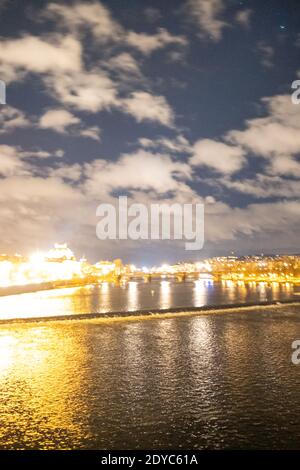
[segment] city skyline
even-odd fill
[[[266,255],[237,257],[233,255],[193,261],[183,260],[173,265],[165,262],[157,266],[137,266],[132,263],[124,264],[121,259],[107,260],[99,260],[94,264],[90,263],[85,257],[78,258],[68,245],[57,243],[46,252],[36,252],[27,257],[17,254],[11,256],[4,254],[0,254],[0,295],[10,295],[16,293],[24,293],[31,287],[35,291],[47,289],[56,289],[60,287],[71,287],[92,285],[97,286],[109,282],[118,286],[131,280],[151,281],[157,277],[162,280],[169,277],[178,281],[184,281],[190,278],[196,281],[204,278],[216,281],[225,280],[253,284],[253,282],[277,284],[299,283],[300,277],[300,255]]]

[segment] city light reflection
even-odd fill
[[[205,282],[202,280],[198,280],[194,282],[194,306],[200,306],[198,307],[205,305],[207,300],[207,290],[205,286]]]
[[[10,439],[14,440],[16,429],[19,437],[18,448],[22,448],[39,442],[42,436],[52,436],[52,445],[47,438],[39,443],[44,449],[51,448],[63,438],[67,447],[68,438],[75,443],[84,435],[88,435],[88,429],[85,429],[83,423],[78,422],[77,412],[82,406],[82,397],[80,392],[85,382],[86,345],[84,339],[73,334],[67,323],[64,328],[40,325],[38,327],[21,325],[17,330],[13,327],[7,328],[0,333],[0,376],[3,384],[6,376],[14,386],[14,403],[0,401],[0,414],[5,416],[6,427],[0,426],[0,440],[10,446]],[[26,431],[30,422],[39,423],[34,433]],[[76,368],[77,372],[72,381],[68,381],[68,371]]]
[[[139,307],[138,302],[138,289],[137,282],[133,281],[132,281],[128,283],[128,309],[129,311],[133,311],[138,310]]]
[[[161,281],[160,287],[161,285],[160,292],[160,308],[165,309],[170,308],[171,304],[170,291],[170,283],[171,282],[163,280],[165,281]]]

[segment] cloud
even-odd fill
[[[138,50],[146,55],[151,54],[154,50],[159,49],[171,44],[175,44],[183,46],[187,45],[187,40],[181,36],[175,36],[171,34],[163,28],[159,29],[157,33],[153,35],[131,31],[127,31],[113,18],[109,9],[100,2],[91,2],[87,3],[78,1],[69,6],[56,3],[50,3],[44,11],[43,16],[47,19],[55,20],[61,28],[79,37],[84,33],[89,32],[91,33],[96,42],[105,43],[109,42],[113,44],[117,43],[122,45],[126,44],[131,47]]]
[[[62,158],[64,155],[64,150],[60,149],[51,152],[43,150],[37,150],[29,151],[19,150],[19,157],[22,158],[38,158],[42,159],[51,158]]]
[[[2,249],[14,253],[18,250],[25,253],[38,247],[47,247],[55,242],[59,236],[72,242],[82,221],[88,219],[88,210],[86,210],[84,197],[80,191],[64,183],[61,179],[52,177],[36,177],[28,176],[13,176],[0,180],[0,215],[1,219],[0,234],[2,242]]]
[[[45,81],[52,92],[52,95],[62,103],[83,111],[89,111],[95,113],[105,109],[110,109],[111,106],[117,104],[117,92],[115,84],[112,81],[104,72],[98,71],[83,72],[83,71],[75,74],[58,74],[46,77]]]
[[[239,171],[244,165],[246,161],[245,156],[245,151],[240,147],[231,146],[223,143],[208,139],[203,139],[196,142],[193,147],[193,155],[190,159],[190,164],[194,166],[205,166],[213,169],[220,173],[229,174]]]
[[[121,98],[118,94],[117,86],[104,72],[94,71],[89,73],[85,72],[74,74],[65,74],[47,77],[46,81],[52,92],[53,96],[57,98],[63,104],[74,108],[80,111],[88,111],[94,113],[104,110],[117,109],[133,116],[138,122],[147,121],[157,122],[161,124],[169,127],[173,126],[174,116],[173,110],[167,102],[165,96],[157,96],[148,92],[140,91],[134,91],[127,97]]]
[[[29,35],[26,35],[19,39],[3,40],[0,41],[0,62],[9,66],[24,69],[30,72],[43,73],[51,71],[79,71],[81,67],[81,45],[76,39],[70,36],[62,37],[53,37],[48,40]]]
[[[256,155],[267,159],[268,163],[268,171],[274,174],[293,174],[299,177],[299,163],[295,158],[300,152],[300,116],[298,107],[292,103],[290,95],[279,95],[271,97],[262,99],[262,103],[267,107],[268,114],[266,117],[248,120],[244,130],[233,130],[228,133],[226,137],[227,141],[240,147]]]
[[[257,174],[255,178],[248,178],[241,180],[232,180],[227,177],[225,177],[219,180],[220,184],[231,190],[250,195],[258,199],[267,198],[289,198],[296,199],[300,197],[299,181],[288,179],[277,176],[272,176],[260,174]],[[216,185],[216,180],[212,184]]]
[[[224,0],[187,0],[186,7],[186,11],[193,19],[197,24],[199,29],[199,33],[201,37],[211,40],[215,42],[219,41],[222,37],[223,31],[228,25],[223,18],[223,14],[225,9]]]
[[[224,29],[230,27],[230,25],[224,18],[226,9],[229,4],[226,0],[187,0],[185,9],[187,14],[190,16],[197,25],[199,29],[199,33],[200,37],[216,42],[220,41],[222,38]],[[233,19],[238,23],[245,28],[250,28],[250,22],[253,11],[248,8],[236,12]]]
[[[114,50],[106,47],[105,51],[102,50],[96,67],[88,59],[81,34],[88,31],[100,41],[110,41],[126,48],[131,47],[147,54],[158,48],[162,48],[169,44],[186,45],[186,40],[182,37],[173,36],[166,29],[160,29],[154,36],[141,33],[128,32],[114,21],[108,9],[99,2],[82,3],[76,2],[70,6],[53,3],[49,3],[42,18],[52,18],[60,28],[59,32],[45,34],[41,37],[33,36],[28,34],[16,39],[0,40],[0,70],[11,80],[20,80],[30,73],[38,74],[51,97],[57,101],[57,107],[67,107],[59,113],[47,112],[40,120],[40,127],[63,132],[69,127],[79,123],[78,118],[72,115],[72,110],[94,113],[116,109],[131,115],[138,121],[156,122],[169,127],[173,125],[174,114],[164,96],[156,96],[148,92],[138,90],[136,85],[149,87],[141,73],[138,63],[132,55],[124,51],[110,57]],[[99,132],[95,127],[81,130],[83,136],[99,140]],[[92,42],[91,47],[96,52],[96,45]]]
[[[248,28],[250,27],[250,23],[251,17],[253,14],[253,10],[249,9],[246,8],[237,12],[235,18],[237,22],[241,25],[246,28]]]
[[[138,62],[135,59],[132,55],[126,52],[124,52],[112,57],[109,61],[109,67],[113,70],[122,71],[120,72],[125,72],[131,75],[133,74],[140,75],[140,70]]]
[[[82,165],[78,164],[72,164],[70,165],[59,165],[58,167],[49,169],[49,176],[56,177],[60,178],[64,180],[75,182],[79,181],[82,176],[83,172],[83,168]]]
[[[45,72],[42,78],[49,92],[59,103],[76,109],[80,111],[88,111],[93,113],[114,108],[132,115],[139,122],[144,121],[156,121],[167,126],[172,126],[174,117],[173,112],[163,96],[156,96],[147,92],[135,91],[127,98],[119,98],[118,93],[118,84],[111,79],[104,70],[94,69],[87,71],[80,69],[75,72],[70,69],[68,60],[64,63],[64,67],[59,67],[51,54],[47,56],[47,47],[55,47],[39,39],[39,44],[47,45],[44,51],[42,46],[39,54],[35,55],[34,47],[32,50],[32,41],[22,40],[11,41],[14,46],[11,50],[20,48],[22,52],[21,56],[16,55],[10,60],[17,67],[21,66],[32,72]],[[75,123],[69,111],[65,110],[59,114],[48,113],[39,121],[42,128],[46,127],[62,131],[65,127]],[[111,59],[121,68],[137,72],[137,64],[129,54],[125,53]],[[57,48],[59,61],[59,52],[62,58],[66,51],[61,43]],[[2,58],[8,59],[0,50],[0,61],[2,53]],[[79,63],[74,66],[76,70]],[[57,123],[52,121],[58,119]]]
[[[139,144],[144,148],[157,149],[166,151],[172,153],[188,153],[192,152],[190,144],[186,138],[181,135],[179,135],[172,139],[163,137],[157,139],[139,138]]]
[[[13,82],[20,81],[26,76],[26,71],[18,69],[16,66],[9,64],[5,63],[0,60],[0,72],[1,80],[3,80],[6,84],[7,85]]]
[[[1,222],[0,233],[4,247],[11,239],[14,250],[45,242],[46,246],[64,235],[69,242],[76,241],[77,245],[98,246],[95,234],[95,208],[99,202],[116,200],[115,195],[121,192],[128,193],[134,202],[181,202],[202,201],[202,187],[196,195],[194,173],[198,167],[212,169],[217,190],[245,194],[260,199],[272,198],[277,202],[253,204],[243,207],[232,207],[216,198],[217,191],[206,198],[206,219],[207,240],[223,245],[223,240],[232,240],[235,246],[243,236],[254,243],[258,236],[265,237],[267,247],[271,239],[278,245],[288,231],[290,241],[295,233],[296,247],[299,215],[299,196],[297,188],[300,171],[300,124],[299,107],[291,104],[290,96],[280,96],[262,99],[262,103],[266,108],[265,117],[249,120],[238,129],[234,129],[218,139],[201,139],[192,144],[182,135],[174,135],[175,113],[164,95],[151,90],[151,79],[147,80],[142,74],[152,53],[168,48],[166,60],[181,57],[188,43],[186,38],[163,29],[145,32],[126,30],[100,1],[49,3],[46,9],[47,21],[44,30],[50,25],[49,32],[39,37],[27,34],[14,39],[0,39],[0,75],[7,82],[18,81],[31,74],[40,79],[53,101],[53,109],[46,109],[40,119],[27,116],[21,111],[7,106],[0,109],[1,132],[32,126],[35,130],[41,128],[99,141],[102,131],[95,125],[88,127],[84,121],[85,114],[115,110],[131,116],[138,122],[156,123],[167,127],[168,137],[158,135],[139,139],[137,152],[123,154],[113,161],[111,156],[90,161],[88,155],[82,155],[83,164],[63,161],[63,150],[30,149],[6,145],[0,146],[0,210]],[[198,24],[200,36],[214,42],[221,40],[224,32],[230,25],[225,15],[228,2],[217,0],[190,0],[185,3],[194,21]],[[233,8],[232,22],[248,28],[251,13],[249,9],[238,11]],[[251,160],[260,156],[265,174],[253,175]],[[242,179],[238,172],[247,165],[246,155],[248,159],[247,177]],[[260,52],[267,57],[267,45],[262,43]]]
[[[297,187],[300,176],[300,164],[299,160],[300,150],[300,117],[298,107],[292,103],[290,95],[277,95],[260,100],[267,107],[267,116],[260,118],[251,119],[246,121],[245,130],[231,130],[223,137],[225,143],[215,141],[207,139],[197,141],[193,147],[193,154],[189,161],[192,166],[207,166],[226,176],[212,180],[205,179],[205,182],[213,186],[223,186],[229,189],[261,198],[274,197],[287,197],[292,198],[298,196]],[[250,161],[254,156],[262,158],[264,162],[263,170],[266,174],[257,174],[255,178],[239,179],[232,179],[228,176],[240,170],[247,163],[246,156]]]
[[[76,249],[83,246],[95,251],[99,246],[95,234],[96,219],[95,212],[98,202],[116,202],[114,191],[122,190],[131,192],[131,201],[150,203],[148,201],[161,202],[165,198],[174,202],[190,202],[193,192],[185,182],[191,178],[191,170],[189,166],[166,155],[148,152],[142,149],[132,154],[124,154],[115,162],[104,160],[95,160],[89,163],[68,165],[64,163],[41,167],[29,158],[29,153],[23,150],[3,148],[1,156],[5,153],[10,164],[5,173],[5,179],[0,179],[0,215],[2,222],[0,229],[3,250],[26,251],[37,246],[45,247],[59,239],[66,240]],[[11,166],[12,157],[20,166]],[[28,157],[20,158],[21,153],[28,154]],[[109,250],[110,241],[105,249]]]
[[[297,246],[298,233],[300,228],[299,224],[300,216],[300,203],[298,198],[294,200],[263,203],[254,203],[242,208],[236,207],[234,208],[222,203],[211,204],[206,206],[206,241],[210,241],[217,244],[221,242],[224,248],[224,241],[229,240],[235,241],[233,247],[243,246],[243,239],[245,237],[248,249],[253,244],[253,250],[257,250],[258,244],[262,247],[267,250],[286,248],[286,234],[289,234],[288,247]]]
[[[300,152],[300,117],[298,107],[292,103],[290,95],[278,95],[272,97],[264,98],[260,101],[267,107],[267,116],[248,120],[244,130],[231,130],[223,137],[224,143],[208,139],[203,139],[196,142],[192,148],[193,155],[188,162],[194,166],[206,166],[226,175],[235,173],[243,168],[249,159],[255,156],[263,158],[265,162],[264,170],[269,175],[274,176],[278,175],[296,178],[300,178],[300,163],[298,159]],[[227,178],[223,180],[223,185],[230,189],[239,190],[244,193],[246,187],[248,191],[253,180],[233,181]],[[276,179],[271,179],[267,176],[262,176],[260,182],[268,183],[268,189],[261,188],[261,195],[271,196],[272,192],[270,185]],[[287,193],[291,194],[290,186],[296,185],[287,183]],[[284,191],[286,180],[280,180]],[[219,180],[215,180],[217,185]]]
[[[110,12],[101,2],[75,2],[70,6],[64,5],[57,3],[49,3],[44,12],[44,16],[48,19],[52,19],[65,29],[73,32],[74,33],[81,33],[82,31],[89,30],[97,41],[102,42],[109,40],[115,41],[120,39],[123,29],[116,21],[114,21]]]
[[[191,179],[191,169],[187,164],[174,160],[168,155],[153,153],[141,149],[134,153],[122,155],[117,162],[110,162],[103,160],[96,160],[91,163],[85,165],[85,174],[87,178],[86,190],[96,195],[102,193],[103,191],[108,193],[114,190],[123,189],[133,189],[141,191],[155,190],[158,193],[165,193],[169,191],[176,191],[187,187],[181,180]]]
[[[5,155],[7,164],[4,178],[0,179],[0,214],[2,222],[0,229],[4,250],[10,247],[16,250],[29,249],[38,243],[47,246],[59,238],[68,240],[76,249],[83,246],[95,250],[99,246],[95,234],[95,210],[99,202],[116,202],[115,196],[116,192],[130,193],[130,202],[156,203],[191,202],[203,202],[202,198],[194,192],[188,184],[192,181],[193,171],[190,165],[177,160],[166,154],[154,153],[141,149],[133,153],[122,155],[117,161],[97,160],[83,164],[61,164],[43,168],[44,175],[39,174],[40,169],[31,160],[27,161],[30,152],[6,146],[0,149],[0,158]],[[245,180],[243,187],[235,188],[242,192],[258,192],[261,197],[271,196],[277,185],[279,195],[292,200],[269,203],[251,204],[242,208],[230,206],[211,197],[206,198],[206,242],[224,246],[224,242],[232,242],[237,247],[243,237],[247,237],[247,247],[259,237],[266,247],[271,247],[270,240],[275,240],[278,248],[284,241],[284,234],[289,230],[289,240],[296,244],[299,225],[300,206],[295,182],[290,181],[288,187],[284,185],[283,179],[275,177],[259,177],[256,181]],[[226,176],[220,179],[224,185],[236,184]],[[131,243],[125,241],[121,250],[127,249]],[[106,253],[110,248],[110,241],[105,245]]]
[[[90,127],[80,130],[79,135],[83,137],[87,137],[97,141],[100,141],[101,139],[101,129],[98,128],[100,127],[95,126],[91,126],[93,127]]]
[[[273,60],[275,51],[274,51],[273,47],[268,45],[265,42],[261,41],[258,44],[258,49],[261,59],[261,63],[264,67],[269,68],[273,67],[274,65]]]
[[[63,109],[53,109],[47,111],[40,119],[39,123],[39,127],[43,129],[51,129],[62,133],[66,132],[66,129],[70,126],[80,123],[80,119],[68,111]]]
[[[300,162],[293,157],[289,156],[285,156],[281,155],[282,156],[274,156],[267,167],[267,171],[272,174],[279,175],[292,176],[300,179]],[[299,180],[298,183],[299,185]]]
[[[84,166],[86,183],[81,187],[72,183],[82,178],[82,166],[77,164],[58,168],[45,177],[15,176],[0,179],[0,208],[2,249],[14,252],[47,247],[59,239],[68,241],[76,251],[88,248],[99,253],[100,244],[95,235],[96,222],[95,209],[100,202],[116,202],[116,198],[106,192],[119,188],[124,190],[125,180],[123,173],[129,177],[128,187],[132,188],[130,202],[157,203],[190,202],[195,195],[178,177],[189,178],[189,170],[177,166],[177,162],[154,155],[148,162],[147,158],[141,172],[143,159],[139,158],[140,166],[136,166],[134,162],[121,159],[117,162],[96,161]],[[232,243],[236,250],[243,245],[243,238],[247,240],[247,247],[268,249],[286,247],[286,233],[289,233],[289,247],[297,246],[299,232],[300,208],[299,200],[282,201],[270,203],[251,204],[243,208],[236,208],[212,199],[205,205],[206,215],[206,243],[225,248],[225,242]],[[180,258],[185,254],[175,242],[173,248]],[[131,240],[122,242],[122,253],[130,248]],[[108,241],[105,245],[105,254],[109,252],[113,242]],[[139,246],[134,244],[135,253],[139,251]],[[174,196],[169,197],[167,190],[172,191]],[[161,243],[153,242],[152,249]],[[147,177],[147,171],[151,171],[151,176]],[[141,174],[141,185],[137,180]]]
[[[0,174],[2,177],[31,175],[39,168],[35,168],[27,159],[44,159],[53,157],[58,158],[62,158],[64,154],[64,151],[60,149],[55,150],[52,152],[41,150],[25,150],[15,146],[5,145],[0,145],[0,159],[1,163],[0,168]]]
[[[166,30],[164,28],[160,28],[156,34],[151,35],[144,33],[137,33],[133,31],[128,32],[126,40],[129,45],[137,49],[142,53],[146,55],[150,55],[154,51],[163,48],[168,45],[173,44],[183,46],[187,46],[187,41],[185,37],[179,36],[175,36],[171,34]]]
[[[8,105],[4,105],[0,107],[1,112],[0,113],[0,135],[5,133],[10,132],[17,128],[24,128],[29,126],[32,124],[30,119],[25,116],[24,112],[14,107]]]
[[[167,102],[164,96],[156,96],[149,93],[141,91],[131,93],[130,97],[123,100],[123,109],[137,120],[137,122],[148,121],[154,121],[159,123],[168,127],[172,127],[174,119],[174,114],[170,106]]]
[[[71,134],[78,136],[90,138],[94,140],[100,141],[100,136],[101,130],[97,126],[87,127],[83,127],[81,120],[73,114],[68,111],[64,109],[51,109],[41,116],[38,126],[42,129],[50,129],[60,133],[64,133],[71,132]]]
[[[17,149],[14,147],[6,145],[0,145],[0,159],[1,163],[0,168],[0,176],[5,177],[10,176],[16,174],[26,174],[27,172],[26,166],[23,161],[19,158]]]

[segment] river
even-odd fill
[[[224,313],[218,313],[181,318],[123,321],[107,324],[92,320],[9,323],[0,327],[0,449],[156,449],[299,448],[300,436],[300,367],[291,363],[291,343],[300,336],[300,306],[285,305]]]
[[[159,281],[150,284],[106,285],[74,289],[66,289],[0,298],[0,305],[0,449],[175,449],[280,448],[287,449],[300,448],[300,366],[293,365],[291,359],[293,341],[300,338],[300,303],[209,312],[174,318],[120,319],[113,322],[108,318],[75,319],[81,313],[193,306],[267,300],[299,299],[297,288],[290,285],[247,285],[227,283],[213,284],[203,281],[179,283]],[[31,322],[32,318],[54,315],[69,315],[74,320]],[[17,323],[3,320],[27,318]]]
[[[0,320],[19,318],[26,318],[75,315],[92,313],[131,312],[139,310],[155,310],[175,308],[201,307],[212,305],[227,305],[239,303],[273,301],[292,299],[299,299],[300,287],[292,284],[266,283],[233,283],[232,281],[216,282],[209,280],[201,280],[180,282],[165,280],[155,280],[151,282],[137,282],[133,281],[120,285],[115,285],[111,283],[104,283],[98,286],[90,286],[71,288],[66,288],[0,297]]]

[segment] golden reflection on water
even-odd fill
[[[103,282],[101,285],[101,293],[106,294],[108,294],[109,290],[109,283],[107,282]]]
[[[160,296],[160,304],[162,309],[165,309],[170,308],[171,304],[171,300],[170,283],[171,282],[163,280],[165,281],[161,281]]]
[[[267,297],[267,286],[265,282],[260,282],[258,285],[259,298],[261,301],[265,301]]]
[[[243,282],[224,281],[220,283],[204,280],[189,281],[181,283],[169,280],[163,280],[150,283],[131,281],[121,286],[105,282],[100,285],[69,288],[60,289],[0,297],[0,320],[19,318],[29,318],[110,312],[127,311],[133,311],[141,309],[167,309],[173,307],[199,307],[210,304],[226,304],[238,302],[276,300],[292,297],[295,289],[292,284],[264,283],[251,283],[247,284]]]
[[[229,301],[235,301],[233,300],[237,297],[235,295],[236,285],[233,281],[229,280],[225,280],[227,281],[222,281],[222,285],[224,292],[224,293],[227,297]]]
[[[138,283],[135,281],[130,281],[128,285],[128,310],[131,311],[138,310],[139,305],[138,302]]]
[[[62,330],[59,326],[54,327],[18,325],[4,328],[0,332],[0,415],[5,425],[0,426],[0,439],[1,447],[8,448],[20,448],[33,447],[48,448],[76,446],[77,440],[89,435],[88,427],[78,419],[78,413],[84,409],[84,398],[83,394],[87,359],[86,344],[80,337],[69,333],[71,328],[66,325]],[[71,373],[72,381],[68,372],[76,367],[77,373]],[[34,426],[29,425],[34,422]]]
[[[199,307],[204,305],[206,304],[207,296],[207,290],[206,285],[204,280],[196,280],[194,283],[194,305]]]
[[[298,370],[290,362],[290,339],[299,336],[299,306],[249,308],[247,313],[236,309],[230,315],[222,314],[172,319],[155,318],[150,322],[136,321],[111,325],[100,323],[96,320],[9,324],[0,326],[0,448],[34,448],[47,449],[86,448],[100,449],[163,448],[202,448],[247,446],[250,438],[254,448],[265,443],[280,446],[282,438],[298,444],[300,403]],[[284,429],[279,436],[278,429]]]
[[[238,300],[239,302],[244,301],[246,300],[247,294],[247,289],[245,284],[246,283],[242,281],[238,281],[237,284],[237,290]]]
[[[271,285],[273,299],[275,300],[279,300],[280,296],[280,286],[278,282],[273,282]]]
[[[91,313],[91,303],[89,297],[93,287],[89,286],[84,287],[68,288],[45,291],[0,297],[0,319],[25,318],[45,317],[58,315],[64,315],[73,314],[74,312]]]

